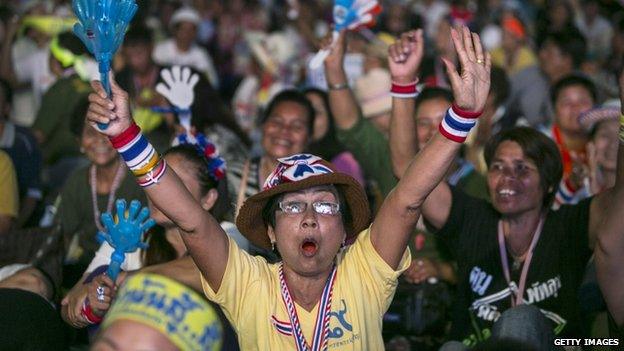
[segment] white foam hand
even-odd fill
[[[163,69],[161,72],[161,76],[165,83],[159,83],[156,87],[156,91],[165,97],[172,105],[181,110],[188,110],[194,101],[194,87],[199,80],[199,76],[195,73],[191,74],[191,70],[187,67],[174,66],[170,69]]]

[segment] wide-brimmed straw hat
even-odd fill
[[[262,191],[248,198],[240,209],[236,221],[236,225],[241,233],[254,244],[267,249],[271,249],[271,243],[267,233],[267,226],[262,217],[263,210],[271,198],[277,195],[323,185],[334,185],[343,195],[351,215],[348,223],[344,223],[348,241],[370,225],[370,214],[368,201],[363,188],[354,178],[346,174],[337,172],[330,163],[316,156],[309,154],[297,154],[292,156],[278,159],[279,164],[266,180]]]

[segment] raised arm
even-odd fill
[[[185,244],[191,256],[213,290],[219,289],[228,259],[228,240],[226,234],[209,212],[202,209],[186,188],[180,179],[172,169],[166,167],[166,163],[162,160],[155,164],[151,163],[146,164],[141,162],[136,166],[131,163],[138,158],[134,158],[130,161],[129,168],[137,174],[150,170],[147,174],[138,177],[139,183],[153,183],[144,187],[146,193],[152,202],[169,218],[174,222],[181,232]],[[112,93],[112,100],[107,98],[100,82],[96,81],[92,83],[95,92],[89,95],[90,106],[87,114],[87,118],[93,127],[110,137],[113,144],[127,161],[131,153],[138,155],[148,152],[151,145],[135,141],[143,137],[139,134],[137,137],[132,130],[137,130],[130,114],[128,100],[128,94],[119,87],[111,77]],[[108,128],[100,130],[95,123],[108,123]],[[148,154],[147,160],[151,159]]]
[[[346,31],[342,31],[331,49],[330,55],[325,59],[325,74],[329,89],[329,100],[330,108],[334,116],[335,122],[338,129],[347,130],[353,127],[360,117],[360,113],[358,105],[352,91],[349,86],[346,74],[344,70],[344,59],[346,48]],[[324,41],[323,47],[329,46],[331,34]]]
[[[598,281],[609,310],[620,329],[624,324],[624,266],[624,143],[624,104],[620,120],[619,143],[615,186],[599,195],[592,201],[590,211],[590,242],[592,237],[596,237],[595,258]],[[620,100],[624,102],[624,73],[620,78]]]
[[[417,127],[415,119],[415,106],[414,99],[393,93],[393,101],[391,118],[389,142],[394,175],[399,179],[403,176],[418,150]],[[393,88],[399,91],[408,91],[418,82],[417,73],[422,60],[423,45],[422,30],[406,32],[390,49],[390,57],[404,58],[398,61],[389,59],[389,68],[392,76]],[[431,193],[421,207],[422,214],[427,221],[436,228],[441,228],[447,221],[450,211],[452,200],[451,190],[447,183],[442,181]],[[448,69],[450,64],[443,59]]]
[[[414,157],[418,151],[418,145],[415,118],[415,101],[407,93],[405,97],[398,94],[392,93],[393,99],[389,135],[392,164],[395,176],[400,179]],[[418,82],[417,73],[423,57],[424,48],[423,33],[421,29],[402,34],[400,39],[389,48],[389,57],[405,58],[401,61],[388,60],[393,86],[412,87]]]
[[[489,91],[491,62],[489,54],[483,50],[478,35],[470,32],[465,26],[459,30],[452,29],[451,35],[460,60],[462,70],[460,75],[452,63],[445,61],[456,103],[453,114],[447,112],[447,117],[457,122],[473,119],[469,122],[462,125],[451,123],[459,129],[453,130],[445,129],[445,135],[441,133],[436,134],[411,162],[402,178],[383,203],[372,226],[371,237],[373,245],[382,258],[393,268],[397,268],[406,247],[408,239],[416,224],[420,215],[421,207],[432,190],[440,183],[460,148],[462,139],[461,135],[465,140],[465,129],[474,125],[476,114],[469,111],[482,111]],[[397,63],[404,62],[408,56],[405,49],[399,50],[394,46],[391,50],[389,59]],[[394,104],[398,99],[393,99]]]

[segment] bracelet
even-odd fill
[[[103,317],[99,316],[96,315],[93,311],[88,299],[84,299],[86,300],[84,301],[81,309],[81,313],[86,320],[91,324],[100,324],[103,319]]]
[[[439,126],[440,133],[449,140],[459,143],[463,143],[466,139],[471,129],[475,126],[477,121],[476,117],[470,117],[473,116],[479,116],[480,112],[478,115],[472,112],[468,112],[460,109],[453,105],[448,109],[446,114]]]
[[[167,164],[165,160],[161,159],[159,163],[155,167],[142,177],[138,178],[137,181],[138,185],[142,187],[147,187],[159,183],[161,178],[163,177],[167,168]]]
[[[346,89],[349,87],[348,83],[330,84],[328,83],[329,90],[341,90]]]
[[[399,98],[413,98],[417,97],[419,93],[417,87],[418,79],[410,83],[406,84],[401,84],[392,82],[390,94],[392,97]]]
[[[111,139],[111,142],[120,154],[126,163],[128,167],[136,177],[141,177],[153,171],[156,167],[161,159],[158,153],[141,132],[140,128],[134,123],[119,135]]]

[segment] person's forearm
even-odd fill
[[[419,219],[422,205],[429,194],[442,180],[462,144],[447,139],[440,134],[436,134],[422,150],[418,153],[393,191],[387,196],[376,217],[371,230],[371,241],[379,254],[392,268],[397,268],[399,264],[410,235]]]
[[[415,105],[413,98],[400,98],[394,97],[392,104],[392,114],[391,118],[389,140],[393,170],[396,177],[400,179],[408,167],[410,162],[418,152],[418,147],[416,125],[414,117]]]
[[[343,68],[334,67],[336,68],[326,68],[326,75],[329,88],[329,102],[331,111],[334,117],[334,121],[338,129],[347,130],[351,129],[356,123],[360,117],[359,107],[352,91],[349,87],[347,78]]]
[[[131,123],[124,131],[111,138],[111,143],[118,151],[130,169],[137,178],[137,182],[144,188],[147,195],[155,206],[177,226],[187,249],[212,287],[217,290],[220,285],[221,280],[227,262],[228,252],[228,241],[227,236],[219,224],[208,211],[204,210],[191,194],[172,168],[168,166],[166,160],[161,158],[153,147],[141,133],[139,127]]]

